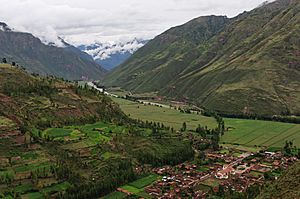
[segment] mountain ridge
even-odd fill
[[[156,91],[160,95],[178,99],[186,99],[194,102],[200,106],[227,114],[259,114],[263,115],[286,114],[298,114],[299,110],[300,91],[298,88],[300,75],[298,69],[300,61],[297,55],[299,51],[299,33],[298,28],[300,19],[299,12],[299,2],[292,0],[279,0],[254,9],[249,12],[245,12],[234,18],[228,19],[219,31],[210,37],[203,37],[198,41],[196,36],[205,33],[205,28],[195,29],[196,25],[188,26],[194,23],[201,27],[201,21],[193,20],[181,26],[172,28],[156,38],[139,50],[125,63],[108,75],[105,81],[108,86],[120,86],[128,90],[139,93]],[[184,33],[176,38],[171,32]],[[189,39],[195,39],[196,45],[188,43]],[[170,48],[174,44],[173,54],[170,54]],[[150,47],[154,42],[158,48]],[[282,50],[286,50],[286,54],[282,55]],[[213,20],[212,28],[217,23]],[[189,35],[187,40],[184,34]],[[158,44],[163,44],[166,42],[165,46]],[[160,57],[165,57],[164,61]]]
[[[86,54],[77,49],[73,46],[63,41],[65,45],[64,48],[51,45],[46,45],[38,38],[29,33],[11,31],[5,23],[2,23],[2,27],[7,27],[0,29],[0,57],[5,58],[10,62],[16,62],[26,68],[30,72],[39,74],[44,76],[48,75],[52,75],[70,80],[75,80],[86,79],[97,80],[103,78],[106,72],[100,65],[96,63]]]

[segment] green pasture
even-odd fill
[[[282,148],[286,141],[293,141],[295,146],[300,147],[300,125],[298,124],[283,123],[270,121],[252,120],[232,119],[224,118],[226,127],[229,127],[229,131],[225,132],[225,135],[221,137],[221,142],[225,142],[227,144],[237,144],[246,146],[268,147],[275,147]]]
[[[144,191],[144,188],[150,185],[156,181],[160,178],[160,176],[155,174],[151,174],[151,175],[144,177],[128,184],[121,187],[122,189],[126,190],[131,193],[143,198],[150,198],[148,194]]]
[[[112,133],[126,133],[127,129],[123,126],[119,126],[114,124],[110,124],[101,122],[99,122],[92,124],[88,124],[80,126],[68,126],[61,128],[49,128],[42,132],[42,137],[45,138],[49,137],[54,139],[55,140],[60,140],[71,141],[82,140],[80,141],[75,143],[71,143],[70,146],[65,145],[67,148],[74,149],[84,148],[94,146],[99,143],[108,142],[111,138]],[[33,135],[38,135],[38,132],[34,132]]]
[[[46,129],[43,133],[43,135],[42,133],[43,137],[49,137],[55,139],[55,138],[59,138],[63,137],[70,136],[70,135],[72,131],[71,129],[57,128],[48,128],[50,129]]]
[[[285,123],[269,121],[224,118],[225,126],[229,129],[221,139],[221,143],[225,146],[232,145],[239,149],[250,151],[255,151],[259,150],[263,147],[282,148],[286,141],[293,141],[295,146],[300,147],[300,124]],[[195,114],[190,114],[182,113],[177,110],[167,108],[163,108],[149,105],[145,105],[120,98],[112,98],[115,102],[119,104],[121,109],[132,118],[163,123],[177,129],[181,128],[183,122],[186,122],[188,129],[194,130],[199,124],[213,128],[216,126],[216,122],[213,118]]]
[[[150,175],[146,177],[139,179],[131,183],[128,184],[132,186],[133,186],[139,189],[141,189],[152,184],[153,182],[157,181],[160,177],[160,176],[153,174],[151,175]]]
[[[170,126],[178,130],[182,127],[183,122],[186,122],[188,129],[195,130],[200,123],[202,126],[207,126],[210,128],[215,128],[217,124],[214,118],[210,117],[206,117],[201,115],[193,114],[181,113],[180,111],[168,108],[159,107],[150,105],[146,105],[120,98],[112,98],[115,102],[119,104],[121,109],[128,115],[132,118],[136,119],[140,119],[144,121],[160,122],[167,126]]]
[[[123,199],[127,197],[128,196],[124,193],[118,191],[114,191],[116,192],[113,192],[108,195],[104,197],[102,198],[104,199]]]

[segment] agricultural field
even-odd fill
[[[117,191],[113,192],[110,194],[102,198],[103,199],[122,199],[127,198],[127,194],[126,194],[122,192]]]
[[[123,192],[129,193],[138,197],[147,198],[151,199],[150,198],[152,197],[146,193],[144,189],[159,179],[161,179],[160,175],[152,174],[151,175],[144,177],[128,184],[123,186],[118,189],[119,191],[114,192],[104,197],[104,199],[121,199],[126,197]]]
[[[36,134],[41,136],[43,139],[47,139],[57,141],[65,141],[66,143],[71,142],[71,145],[78,146],[73,149],[78,149],[81,145],[83,149],[85,147],[90,147],[97,144],[97,143],[101,143],[108,142],[113,134],[121,134],[128,133],[128,130],[124,126],[120,126],[113,124],[107,124],[102,122],[98,122],[93,124],[88,124],[81,126],[68,126],[61,128],[49,128],[45,130],[41,133],[36,132]]]
[[[0,120],[1,127],[0,132],[0,141],[1,145],[0,158],[0,198],[7,197],[20,197],[25,199],[44,198],[50,197],[54,194],[62,193],[69,188],[73,186],[72,183],[62,179],[59,174],[61,169],[57,164],[57,160],[66,153],[76,159],[76,164],[83,164],[85,167],[90,166],[90,171],[80,168],[76,171],[80,175],[90,179],[95,179],[107,174],[114,166],[118,168],[118,163],[126,157],[116,151],[112,151],[108,143],[116,135],[129,135],[129,128],[125,126],[121,126],[109,123],[99,122],[92,124],[68,126],[57,128],[49,128],[42,131],[37,129],[32,130],[32,137],[26,138],[26,136],[21,134],[16,125],[9,119],[1,117]],[[157,176],[148,176],[147,178],[141,179],[135,183],[140,183],[145,186],[157,179]],[[45,142],[45,146],[31,142],[32,138]],[[141,129],[146,136],[151,133],[151,129]],[[116,196],[122,196],[122,193],[115,193]],[[137,189],[142,190],[142,186]],[[125,173],[127,171],[120,171]]]
[[[182,127],[183,122],[186,122],[188,129],[195,130],[198,126],[200,124],[209,128],[215,128],[217,124],[214,118],[202,116],[202,115],[182,113],[177,110],[172,109],[168,108],[154,106],[150,105],[146,105],[120,98],[112,98],[115,102],[119,104],[122,110],[130,117],[136,119],[140,119],[144,121],[149,121],[158,122],[162,123],[167,126],[170,126],[178,130]]]
[[[286,141],[293,141],[295,146],[300,147],[300,125],[298,124],[283,123],[277,122],[267,121],[253,120],[231,119],[225,118],[225,125],[229,129],[221,139],[221,142],[224,142],[226,144],[232,144],[236,145],[237,144],[247,146],[267,147],[278,148],[282,148]]]
[[[57,177],[54,172],[56,167],[54,162],[53,162],[50,154],[39,144],[31,144],[30,140],[30,135],[24,135],[18,130],[17,125],[12,121],[6,118],[1,117],[0,120],[1,127],[0,132],[0,198],[22,198],[26,199],[43,198],[52,194],[62,192],[72,185],[62,180]]]
[[[131,183],[129,185],[136,187],[136,188],[141,189],[151,184],[160,178],[161,177],[155,174],[151,174],[153,175],[150,175],[146,177],[142,178]]]
[[[293,141],[295,147],[300,147],[300,125],[298,124],[276,122],[270,121],[252,120],[238,119],[224,118],[225,125],[228,130],[221,139],[221,143],[226,146],[230,145],[250,151],[256,151],[263,147],[266,147],[274,149],[278,149],[283,147],[286,141]],[[181,128],[183,122],[186,122],[189,130],[193,130],[200,124],[203,126],[207,126],[213,129],[216,125],[214,118],[207,117],[195,114],[190,114],[182,113],[177,110],[149,105],[145,105],[119,98],[111,98],[117,103],[118,103],[123,111],[132,118],[146,120],[150,121],[161,122],[177,129]]]

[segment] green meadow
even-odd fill
[[[224,118],[225,124],[228,130],[223,137],[222,135],[221,141],[223,144],[244,146],[245,148],[250,147],[263,147],[282,148],[286,141],[292,141],[296,147],[300,147],[300,125],[298,124],[275,122],[271,121],[253,120],[238,119]],[[182,113],[177,110],[149,105],[145,105],[124,99],[118,98],[112,98],[115,102],[119,104],[121,109],[132,118],[156,122],[160,122],[175,128],[176,129],[180,129],[185,121],[189,130],[194,130],[198,125],[207,126],[210,128],[216,127],[216,122],[213,118],[195,114]]]
[[[202,116],[202,115],[182,113],[177,110],[155,106],[141,104],[137,102],[135,102],[120,98],[111,98],[117,103],[118,103],[123,111],[132,118],[136,119],[140,119],[144,121],[150,121],[163,123],[165,125],[170,126],[178,130],[182,127],[183,122],[186,122],[188,129],[195,130],[198,126],[200,124],[204,126],[206,125],[210,128],[214,128],[217,124],[214,118]]]
[[[293,141],[294,145],[300,147],[300,124],[295,124],[276,122],[269,121],[251,120],[235,119],[231,119],[225,118],[226,127],[229,127],[229,129],[222,138],[221,142],[232,144],[238,144],[247,146],[270,147],[283,147],[286,141]]]

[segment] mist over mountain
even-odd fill
[[[51,43],[46,44],[29,33],[20,32],[16,32],[9,28],[5,23],[0,23],[0,57],[5,58],[10,62],[14,62],[26,68],[29,72],[44,75],[52,75],[70,80],[89,79],[93,79],[97,80],[103,78],[106,71],[87,54],[67,43],[61,39],[59,39],[63,47],[58,47],[57,44]]]
[[[87,53],[92,56],[95,61],[105,68],[105,69],[110,70],[121,64],[127,60],[131,55],[148,42],[148,40],[146,40],[134,38],[133,40],[125,42],[108,42],[100,43],[100,42],[90,45],[82,45],[78,46],[79,49]]]

